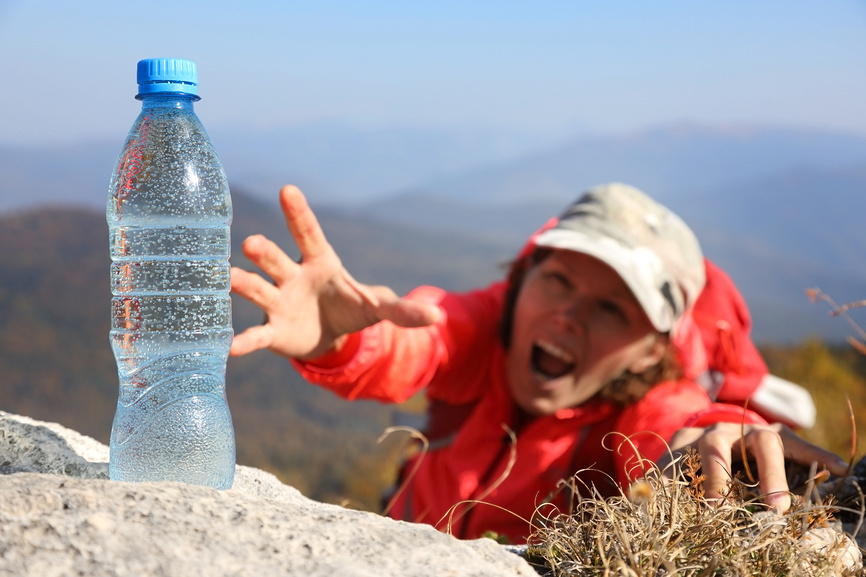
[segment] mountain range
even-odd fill
[[[368,269],[370,282],[395,284],[399,292],[428,281],[423,253],[448,249],[456,268],[444,282],[446,288],[468,288],[484,269],[484,280],[499,274],[494,265],[510,259],[529,235],[588,187],[605,181],[621,181],[638,186],[680,214],[694,228],[706,254],[724,268],[740,286],[754,315],[756,339],[770,341],[795,341],[811,334],[837,339],[851,332],[845,322],[829,317],[827,305],[810,305],[804,290],[817,286],[841,303],[866,297],[866,233],[861,223],[866,201],[866,138],[850,134],[779,127],[711,127],[685,124],[620,135],[588,136],[546,142],[503,131],[463,132],[398,128],[366,129],[334,122],[261,131],[215,131],[213,135],[234,189],[276,209],[276,191],[282,182],[300,184],[316,210],[329,210],[341,222],[329,235],[357,235],[343,248],[362,279]],[[102,211],[108,180],[122,137],[113,142],[93,142],[75,146],[35,149],[0,147],[0,215],[60,204]],[[482,247],[488,264],[466,262],[467,247]],[[382,242],[383,254],[367,249],[376,234]]]

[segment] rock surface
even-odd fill
[[[424,525],[399,522],[368,513],[315,502],[261,470],[239,466],[232,490],[222,491],[178,483],[121,483],[107,480],[108,447],[61,426],[0,412],[0,575],[64,576],[69,575],[106,576],[302,576],[306,577],[509,576],[536,577],[535,571],[522,559],[489,540],[460,541]]]

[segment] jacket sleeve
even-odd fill
[[[686,427],[707,427],[720,422],[730,422],[750,424],[766,424],[765,420],[755,413],[738,406],[712,402],[702,388],[694,382],[686,379],[680,381],[663,383],[655,387],[640,401],[625,408],[620,416],[617,428],[623,440],[616,451],[615,456],[617,479],[623,487],[627,487],[630,482],[643,475],[648,462],[656,462],[668,449],[670,440],[677,431]]]
[[[291,361],[304,378],[350,400],[367,399],[389,402],[402,402],[428,386],[428,396],[455,403],[469,402],[481,394],[480,384],[467,388],[465,375],[478,366],[478,361],[491,353],[491,338],[495,339],[504,288],[498,283],[482,290],[458,294],[427,286],[416,289],[405,298],[435,303],[443,310],[443,318],[436,325],[418,328],[403,328],[384,321],[351,335],[340,350],[310,361]]]

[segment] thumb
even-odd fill
[[[437,305],[427,302],[409,300],[398,297],[389,287],[369,287],[374,295],[374,300],[379,319],[387,320],[399,326],[409,328],[429,326],[435,324],[444,318],[444,313]]]

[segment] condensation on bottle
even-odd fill
[[[139,95],[143,107],[125,141],[110,182],[106,214],[109,230],[112,299],[110,339],[119,374],[119,396],[110,439],[110,479],[125,481],[178,481],[224,489],[232,487],[235,468],[235,437],[225,391],[225,367],[232,338],[229,265],[232,207],[227,179],[218,156],[192,105],[199,100],[196,63],[178,59],[149,59],[138,62]]]

